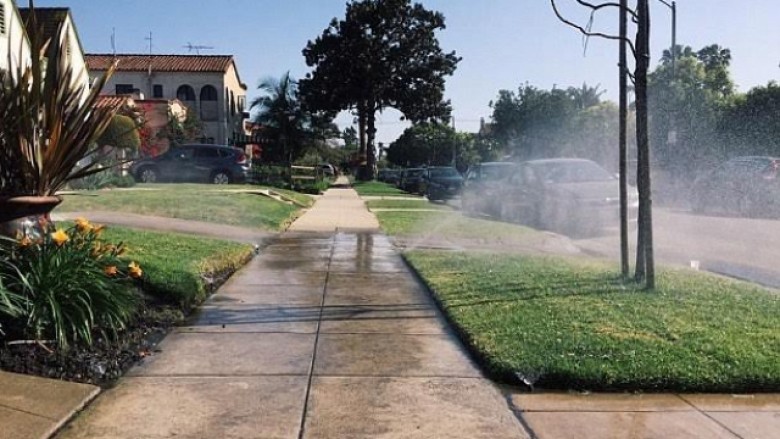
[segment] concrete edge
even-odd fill
[[[53,437],[79,413],[85,409],[91,402],[95,400],[102,390],[99,386],[94,386],[94,390],[87,395],[78,403],[73,406],[66,415],[62,417],[51,426],[41,437],[41,439],[48,439]]]

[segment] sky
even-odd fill
[[[343,17],[347,0],[35,0],[35,6],[70,7],[85,51],[89,53],[112,53],[111,36],[114,32],[117,53],[149,53],[149,36],[151,31],[153,54],[192,54],[187,45],[214,47],[201,50],[201,54],[229,54],[235,57],[241,79],[248,87],[248,102],[257,96],[257,85],[264,78],[280,76],[288,70],[294,78],[302,78],[309,70],[301,53],[307,42],[319,36],[334,17]],[[585,42],[578,32],[557,20],[548,0],[417,0],[427,8],[444,13],[447,27],[437,35],[444,51],[455,51],[462,59],[455,74],[446,81],[446,97],[452,101],[455,127],[459,130],[477,132],[480,118],[490,121],[490,101],[496,98],[500,89],[515,90],[524,83],[543,88],[578,86],[586,83],[606,91],[604,98],[617,101],[617,42],[592,38]],[[780,0],[677,0],[677,42],[698,49],[714,42],[731,50],[733,79],[741,92],[780,78]],[[651,67],[656,64],[663,50],[671,45],[671,10],[658,0],[651,0]],[[400,112],[388,110],[378,115],[377,140],[389,144],[409,125],[399,120]],[[589,14],[573,0],[556,0],[562,12],[574,22],[587,23]],[[617,15],[601,11],[594,18],[594,29],[613,33],[617,26]],[[344,113],[336,120],[342,128],[352,124],[352,117]],[[16,0],[20,6],[27,6],[27,0]]]

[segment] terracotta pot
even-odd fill
[[[35,238],[39,237],[52,227],[52,222],[49,215],[54,208],[61,203],[62,198],[58,196],[21,196],[15,197],[0,198],[0,235],[16,238],[20,234]]]

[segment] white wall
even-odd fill
[[[0,68],[7,70],[9,69],[9,49],[11,54],[11,60],[12,66],[18,66],[20,59],[29,62],[30,52],[29,43],[26,37],[22,21],[12,0],[0,0],[0,6],[3,10],[4,30],[6,31],[0,34]],[[20,46],[22,51],[21,59],[19,54]]]

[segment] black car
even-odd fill
[[[402,171],[398,186],[400,189],[413,194],[422,194],[422,177],[425,171],[425,168],[407,168]]]
[[[733,158],[697,179],[694,183],[691,196],[691,204],[694,211],[699,212],[722,212],[754,217],[770,216],[775,217],[780,215],[780,179],[778,174],[780,169],[780,158],[764,156],[745,156]]]
[[[400,170],[390,169],[382,169],[378,171],[377,180],[383,182],[394,185],[398,185],[399,179],[400,181],[401,172]]]
[[[421,191],[430,201],[450,199],[459,195],[463,185],[463,179],[457,170],[453,167],[444,167],[436,166],[436,167],[427,167],[422,175],[421,187]]]
[[[208,182],[216,184],[241,183],[246,181],[250,169],[247,158],[242,150],[230,146],[193,144],[173,147],[159,156],[137,160],[130,166],[130,173],[139,182],[149,183],[165,181],[170,182]]]
[[[470,167],[466,174],[461,197],[461,208],[464,213],[473,214],[485,214],[497,217],[500,215],[500,198],[498,193],[504,180],[517,169],[517,164],[512,162],[485,162]]]

